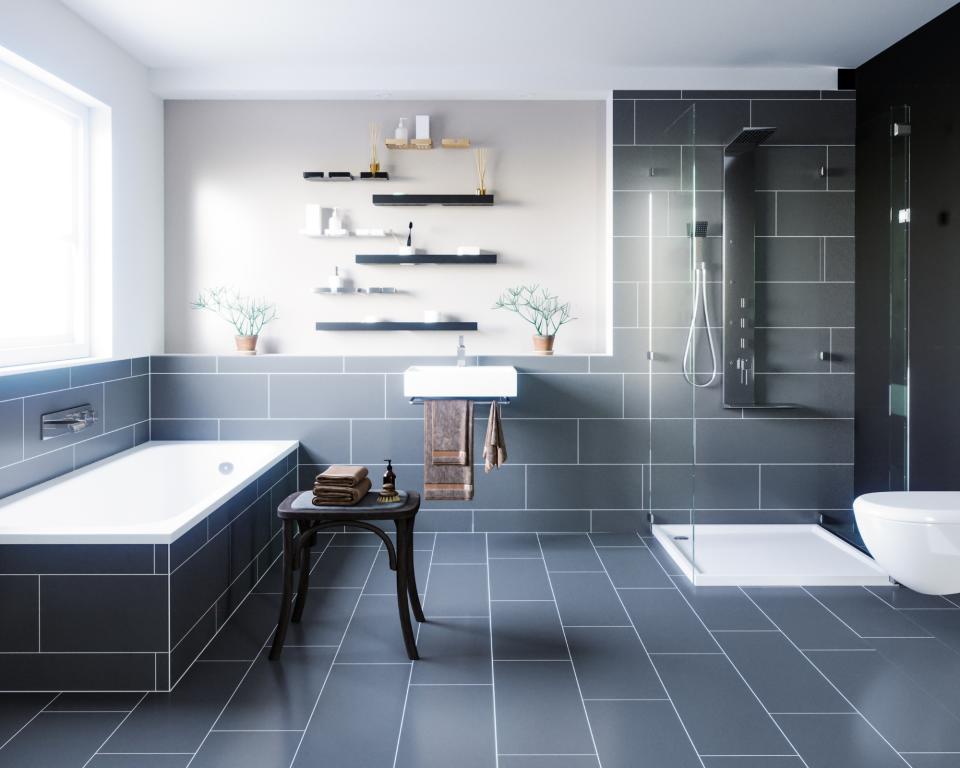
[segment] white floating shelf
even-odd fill
[[[375,290],[368,288],[360,288],[349,290],[332,291],[329,287],[314,287],[311,292],[316,295],[339,296],[351,295],[376,296],[391,296],[404,293],[404,291],[399,289],[393,288],[383,287],[379,290]]]
[[[300,235],[311,238],[339,239],[356,238],[372,238],[379,239],[391,236],[392,232],[387,230],[382,234],[358,234],[354,232],[348,232],[344,234],[334,235],[317,230],[312,230],[302,229],[298,231]]]

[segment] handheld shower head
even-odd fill
[[[700,239],[705,238],[707,234],[708,221],[697,221],[692,223],[687,223],[687,233],[688,237],[692,237]]]

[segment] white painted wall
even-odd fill
[[[451,354],[457,337],[449,333],[317,333],[315,320],[361,320],[369,314],[392,320],[421,320],[423,309],[436,309],[451,319],[476,320],[481,328],[466,341],[470,354],[526,353],[531,349],[531,329],[514,315],[491,308],[503,287],[539,281],[570,302],[579,320],[561,330],[558,353],[606,352],[609,278],[606,229],[607,104],[603,101],[437,101],[433,102],[293,101],[169,101],[165,103],[166,352],[218,352],[232,348],[230,327],[212,316],[188,308],[199,289],[223,283],[277,302],[282,317],[263,334],[264,351],[303,354]],[[374,207],[372,193],[473,193],[476,183],[472,152],[463,150],[381,151],[381,163],[391,174],[391,182],[310,183],[301,179],[303,170],[364,170],[368,162],[368,124],[375,120],[389,136],[399,117],[430,113],[435,145],[442,136],[467,136],[491,151],[487,188],[497,195],[494,207]],[[393,240],[316,240],[299,235],[306,203],[341,207],[350,226],[402,229],[413,219],[415,245],[434,253],[455,253],[459,244],[475,245],[501,254],[496,266],[371,267],[354,265],[354,254],[396,252]],[[408,292],[397,296],[315,296],[310,289],[326,283],[335,266],[358,285],[393,285]]]
[[[162,101],[150,91],[147,69],[99,32],[55,0],[0,0],[0,46],[95,98],[110,108],[112,141],[112,349],[97,349],[99,355],[129,356],[163,351],[163,132]]]

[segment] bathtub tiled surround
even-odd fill
[[[275,463],[171,544],[0,544],[0,597],[4,630],[0,637],[0,690],[166,691],[172,688],[281,552],[280,534],[273,509],[296,485],[296,452]],[[175,478],[160,478],[158,482],[175,482]]]
[[[4,497],[145,442],[150,438],[149,422],[150,414],[148,357],[138,357],[0,376],[0,498]],[[80,432],[42,441],[40,423],[42,414],[67,408],[89,402],[97,412],[99,421]]]

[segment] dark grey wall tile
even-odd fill
[[[23,436],[23,400],[18,399],[0,403],[0,467],[22,460]]]
[[[757,287],[757,325],[769,327],[829,327],[854,326],[853,285],[841,283],[818,283],[786,284],[768,283]]]
[[[527,471],[527,509],[586,509],[597,507],[606,509],[625,508],[637,508],[642,498],[642,472],[640,467],[626,468],[600,465],[582,466],[528,466]]]
[[[332,418],[365,417],[377,418],[384,416],[384,378],[380,375],[351,374],[347,380],[340,376],[321,374],[292,374],[272,377],[270,391],[270,414],[273,418],[296,417]]]
[[[758,237],[777,235],[777,209],[775,192],[756,192],[754,196],[755,216],[755,232]]]
[[[828,156],[828,175],[827,180],[828,188],[832,190],[853,190],[855,186],[855,148],[851,146],[835,146],[827,148]]]
[[[852,192],[839,191],[835,192],[778,192],[777,197],[777,235],[793,235],[852,236],[854,232],[854,196]]]
[[[827,177],[821,175],[821,169],[826,170],[826,147],[762,146],[755,151],[755,188],[759,190],[824,190],[827,186]]]
[[[756,389],[758,402],[791,403],[799,407],[787,410],[763,411],[745,410],[745,418],[854,418],[854,383],[852,375],[810,374],[788,374],[764,374],[756,377]]]
[[[651,377],[651,414],[653,418],[692,418],[694,414],[696,393],[694,388],[688,383],[681,373],[673,374],[658,374]]]
[[[550,374],[528,374],[518,377],[518,397],[509,407],[509,418],[518,418],[603,418],[618,417],[622,416],[623,377],[618,375]]]
[[[649,205],[651,196],[649,192],[633,191],[618,191],[613,193],[613,235],[644,236],[648,234],[650,211]],[[668,233],[668,192],[654,192],[652,196],[653,206],[653,235],[664,235]]]
[[[174,440],[218,440],[219,428],[219,422],[214,419],[161,419],[153,418],[151,422],[151,439],[159,441]]]
[[[822,249],[822,240],[817,238],[781,237],[763,237],[755,240],[756,267],[756,280],[761,281],[817,281],[821,279]]]
[[[668,190],[680,188],[681,158],[680,148],[675,146],[664,147],[652,146],[614,146],[613,151],[613,190]]]
[[[666,283],[655,286],[656,297],[653,309],[653,326],[659,328],[688,328],[690,323],[693,285],[689,283]],[[709,282],[707,286],[707,297],[711,310],[711,321],[714,327],[722,326],[722,284],[717,282]],[[698,312],[697,325],[702,326],[706,324],[702,310]],[[644,331],[635,335],[645,343],[647,337]],[[645,351],[644,343],[633,345],[639,346],[641,353]],[[645,355],[640,354],[642,362],[646,362]]]
[[[681,90],[613,90],[613,100],[619,100],[624,99],[628,100],[659,99],[665,99],[676,100],[681,98]]]
[[[833,328],[830,333],[831,370],[835,373],[854,373],[854,329]]]
[[[36,652],[39,648],[39,577],[32,575],[0,575],[0,612],[4,617],[4,631],[0,639],[0,653],[18,652]],[[0,733],[0,737],[11,734]]]
[[[613,115],[612,119],[613,127],[613,140],[614,144],[633,144],[634,140],[634,105],[632,100],[630,101],[615,99],[613,106]]]
[[[683,146],[682,151],[682,189],[687,190],[697,189],[702,190],[723,190],[723,148],[718,146]]]
[[[68,388],[70,377],[69,368],[58,368],[19,374],[5,375],[0,376],[0,400],[4,400],[34,395]]]
[[[651,490],[651,506],[655,509],[690,509],[692,500],[697,509],[732,509],[755,508],[759,507],[759,468],[755,466],[733,465],[698,465],[694,466],[658,465],[652,467]]]
[[[212,356],[192,355],[155,355],[150,357],[150,373],[212,373],[217,371],[217,358]]]
[[[561,356],[517,355],[515,356],[481,356],[477,358],[479,365],[511,365],[517,368],[518,373],[575,373],[588,371],[588,356],[584,355],[570,356]]]
[[[603,419],[595,420],[585,419],[579,421],[579,464],[641,464],[650,460],[650,422],[646,419]]]
[[[104,431],[104,424],[101,419],[80,432],[67,434],[45,441],[41,440],[41,418],[43,414],[89,403],[99,415],[103,413],[103,386],[98,384],[29,397],[24,400],[24,458],[29,458],[65,447],[100,434]]]
[[[656,418],[652,420],[651,433],[651,458],[654,463],[692,463],[694,459],[693,443],[694,419],[660,419]]]
[[[637,101],[636,106],[636,144],[678,144],[725,145],[745,126],[749,124],[749,102],[745,100],[714,100],[697,102],[695,120],[692,109],[693,101]]]
[[[607,510],[595,509],[591,510],[591,530],[595,532],[641,532],[645,534],[649,533],[649,526],[646,512],[639,508],[631,510]]]
[[[832,101],[756,100],[752,105],[752,126],[772,126],[778,128],[766,143],[773,144],[853,144],[855,139],[855,128],[856,110],[854,101]]]
[[[648,242],[646,238],[633,236],[613,237],[613,281],[640,281],[648,279]]]
[[[577,463],[577,421],[573,419],[525,419],[503,418],[501,423],[508,450],[508,458],[511,463],[524,464],[560,464]],[[482,461],[482,443],[486,429],[486,418],[477,420],[475,427],[476,442],[475,447],[475,461]],[[502,409],[503,417],[511,416],[512,407]],[[414,446],[419,449],[422,460],[422,446]],[[362,422],[354,422],[354,427]]]
[[[172,642],[177,643],[192,625],[203,616],[229,584],[230,560],[230,536],[225,531],[216,536],[181,566],[170,575],[170,635]]]
[[[615,283],[613,287],[613,327],[635,327],[639,325],[639,310],[638,287],[636,283]]]
[[[59,450],[16,464],[0,469],[0,497],[7,496],[66,473],[73,469],[73,451],[70,447],[63,450]]]
[[[768,465],[761,468],[761,507],[768,509],[848,509],[853,502],[853,481],[851,467],[831,465],[802,465],[794,466]]]
[[[250,356],[242,355],[222,356],[217,359],[219,373],[340,373],[343,369],[343,358],[339,357],[269,355]]]
[[[149,376],[139,376],[115,381],[107,382],[104,386],[105,397],[104,408],[105,431],[110,431],[150,419],[150,401]]]
[[[352,458],[350,462],[380,467],[383,459],[389,457],[397,464],[422,464],[424,455],[423,421],[419,419],[363,419],[350,422]],[[475,436],[482,425],[478,419],[475,428]],[[482,431],[475,441],[479,443],[483,438]],[[475,459],[480,460],[481,453],[475,453]],[[337,463],[332,459],[327,459],[327,463]],[[482,426],[485,430],[485,422]],[[326,463],[322,461],[314,463]]]
[[[855,238],[825,238],[825,279],[829,281],[853,281],[855,277]]]
[[[152,418],[226,418],[267,417],[267,376],[242,374],[213,376],[205,374],[160,374],[151,376]]]
[[[830,360],[820,360],[820,352],[830,352],[830,330],[825,328],[757,328],[755,339],[756,351],[756,373],[826,373],[830,371]]]
[[[811,90],[780,90],[767,89],[759,90],[683,90],[683,98],[700,100],[719,99],[749,99],[753,101],[763,99],[819,99],[821,91]]]
[[[246,420],[226,419],[219,422],[221,440],[300,440],[299,457],[304,463],[319,464],[345,463],[349,461],[350,441],[350,423],[346,420],[312,420],[308,419]],[[154,425],[167,423],[154,421]],[[422,450],[418,457],[422,461]]]
[[[61,574],[152,574],[154,570],[154,545],[49,544],[36,545],[24,544],[0,544],[0,572],[9,574],[26,573]]]
[[[697,422],[697,461],[717,463],[844,463],[853,461],[853,420],[793,419],[751,419],[746,420],[702,420]]]
[[[650,418],[650,385],[651,377],[645,373],[642,374],[628,374],[623,376],[624,396],[624,418]]]
[[[134,431],[132,427],[127,427],[75,445],[75,465],[77,469],[113,455],[119,452],[134,447]]]
[[[591,512],[586,509],[563,509],[527,510],[520,509],[508,510],[492,510],[480,509],[473,513],[475,531],[518,532],[585,532],[589,530]],[[418,518],[418,529],[423,528],[419,518],[423,515],[422,511]],[[441,524],[447,529],[448,522],[444,519]],[[437,516],[449,514],[437,512]]]
[[[148,374],[150,373],[150,358],[145,356],[143,357],[133,358],[131,361],[131,375],[136,376]]]
[[[692,219],[694,201],[696,205],[696,217],[698,221],[707,221],[707,237],[720,236],[722,233],[722,214],[723,196],[721,191],[698,191],[695,195],[687,190],[667,193],[669,197],[668,222],[665,234],[680,237],[687,236],[688,226]],[[659,234],[658,222],[654,221],[654,234]]]
[[[78,366],[70,367],[70,387],[76,387],[129,377],[132,373],[131,359],[123,359]]]
[[[457,361],[456,356],[349,356],[344,359],[344,372],[349,373],[403,373],[409,366],[436,366],[455,365]],[[468,356],[468,364],[474,364],[476,358]]]

